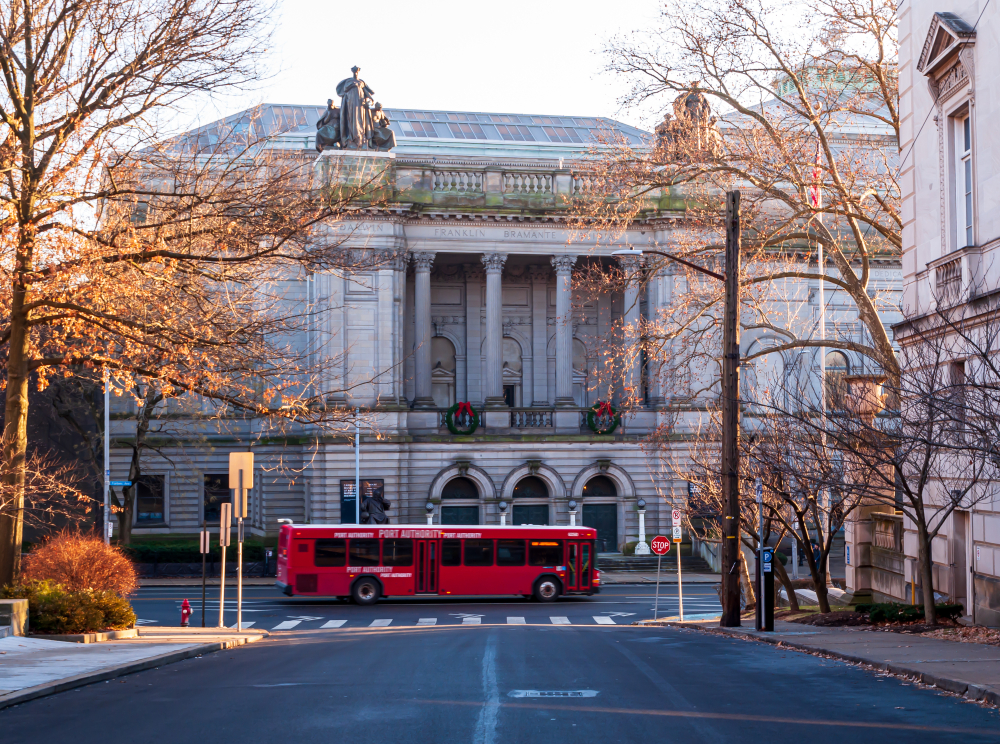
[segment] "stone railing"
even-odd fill
[[[511,411],[511,428],[520,429],[543,428],[549,428],[553,426],[553,411],[542,409],[515,409]]]
[[[962,259],[960,257],[935,267],[935,288],[939,302],[947,302],[956,300],[960,294],[962,286]]]
[[[504,172],[502,180],[504,193],[521,196],[549,195],[553,194],[553,173]]]
[[[433,176],[433,192],[444,194],[484,194],[485,173],[478,171],[465,171],[449,170],[447,171],[434,171]]]
[[[603,180],[590,173],[582,172],[574,172],[572,175],[572,187],[571,192],[573,196],[588,196],[603,188]]]
[[[897,552],[902,552],[902,544],[903,520],[901,515],[876,512],[871,516],[873,529],[872,536],[872,545],[876,547]]]

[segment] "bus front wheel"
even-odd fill
[[[533,593],[536,600],[542,602],[551,602],[556,600],[560,593],[560,588],[557,580],[551,577],[542,577],[536,582]]]
[[[359,605],[367,605],[374,604],[380,598],[381,590],[379,583],[375,579],[369,578],[361,578],[352,586],[352,597],[355,603]]]

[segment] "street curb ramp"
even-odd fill
[[[933,686],[951,693],[962,696],[971,701],[986,703],[995,707],[1000,707],[1000,693],[987,689],[975,684],[943,677],[896,663],[877,661],[815,646],[810,646],[780,638],[762,636],[731,628],[706,627],[688,623],[671,622],[666,624],[674,627],[700,630],[711,633],[761,642],[778,647],[787,648],[815,655],[822,655],[888,673],[894,676],[912,679],[929,686]]]
[[[0,697],[0,710],[29,701],[98,682],[104,681],[214,652],[226,650],[258,641],[267,636],[262,635],[243,637],[205,643],[189,648],[169,652],[148,658],[66,678],[25,689]]]

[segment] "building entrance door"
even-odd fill
[[[588,504],[584,503],[582,513],[583,525],[597,530],[596,551],[601,552],[613,552],[618,550],[617,509],[617,504]]]
[[[417,593],[423,593],[436,594],[438,590],[438,542],[434,540],[416,540],[415,567],[416,571],[415,582]]]

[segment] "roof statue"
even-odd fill
[[[327,110],[317,122],[316,148],[320,153],[325,149],[337,148],[349,150],[374,150],[387,151],[396,145],[395,134],[390,128],[391,123],[380,104],[373,101],[374,91],[359,77],[360,67],[355,65],[351,70],[353,76],[338,82],[335,93],[341,98],[341,105],[337,107],[333,99],[329,99]]]
[[[691,89],[677,97],[673,103],[673,116],[666,112],[663,122],[655,128],[657,139],[657,146],[667,152],[671,158],[686,157],[695,157],[698,152],[717,156],[721,151],[721,137],[716,126],[717,118],[712,116],[709,102],[696,83],[692,83]]]

